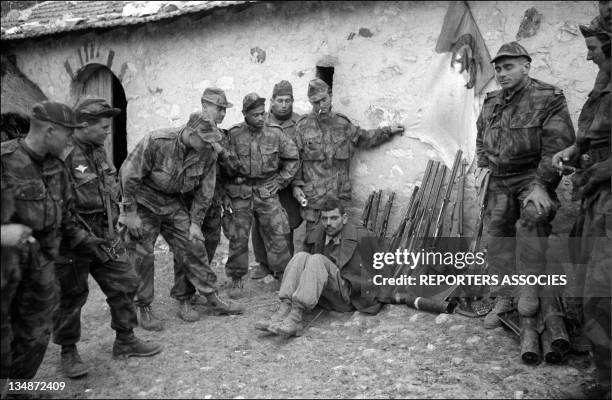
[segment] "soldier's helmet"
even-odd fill
[[[527,58],[530,63],[532,59],[526,49],[522,45],[515,41],[512,42],[506,43],[502,45],[496,55],[492,60],[491,63],[495,63],[499,59],[503,57],[523,57]]]

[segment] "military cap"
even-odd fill
[[[579,25],[579,28],[582,34],[585,38],[593,36],[600,34],[604,34],[610,37],[611,33],[611,29],[609,21],[607,22],[600,16],[598,16],[593,19],[589,25]]]
[[[293,91],[291,83],[285,80],[283,80],[275,84],[275,85],[273,89],[273,97],[277,96],[288,95],[293,96]]]
[[[37,120],[50,122],[61,125],[68,128],[78,128],[83,127],[86,125],[77,122],[73,110],[68,106],[62,103],[50,101],[44,101],[34,105],[31,115],[31,118]]]
[[[189,133],[193,132],[197,133],[202,140],[206,142],[218,142],[222,140],[222,136],[220,132],[207,120],[199,113],[192,113],[185,128]]]
[[[522,45],[515,41],[512,42],[506,43],[501,46],[496,56],[492,59],[491,63],[495,63],[497,59],[504,57],[523,57],[527,58],[531,63],[532,59],[526,49]]]
[[[243,107],[242,111],[245,112],[256,107],[265,103],[265,98],[260,97],[257,93],[253,92],[246,95],[243,100]]]
[[[319,101],[325,94],[329,93],[329,87],[326,82],[325,82],[319,78],[315,78],[310,81],[308,87],[307,95],[310,101]]]
[[[90,118],[108,118],[113,117],[121,113],[121,109],[111,107],[107,100],[100,97],[86,96],[79,99],[73,110],[77,121],[82,122]]]
[[[209,87],[204,90],[201,98],[201,102],[208,102],[224,108],[229,108],[233,107],[233,104],[227,101],[226,94],[222,89],[214,87]]]

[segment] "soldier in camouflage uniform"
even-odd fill
[[[3,142],[1,147],[2,175],[2,188],[13,188],[14,211],[5,222],[23,224],[30,228],[34,239],[25,244],[19,254],[19,278],[7,292],[7,299],[3,289],[3,307],[10,306],[10,326],[3,321],[2,338],[11,337],[10,350],[3,341],[3,350],[8,352],[10,366],[3,365],[3,378],[30,379],[35,375],[46,351],[52,327],[52,315],[58,303],[58,290],[56,282],[54,260],[58,257],[60,242],[63,238],[70,247],[83,252],[94,259],[101,260],[107,257],[99,246],[101,240],[78,226],[72,213],[73,193],[69,175],[59,157],[65,149],[74,128],[78,126],[71,109],[64,104],[45,101],[34,106],[30,121],[30,129],[25,139],[16,139]]]
[[[243,99],[243,113],[246,121],[236,125],[229,129],[226,144],[227,153],[232,155],[233,162],[228,162],[230,157],[223,155],[221,159],[224,167],[232,180],[226,184],[226,193],[231,198],[233,213],[233,225],[234,233],[230,239],[228,260],[226,264],[226,273],[232,280],[233,293],[237,295],[242,287],[242,277],[248,273],[248,242],[252,219],[258,219],[260,232],[267,252],[267,265],[280,277],[290,257],[287,239],[289,231],[287,216],[278,199],[278,190],[286,187],[293,178],[298,168],[298,155],[294,142],[284,134],[279,126],[270,124],[266,125],[264,121],[264,109],[265,99],[260,97],[255,93],[250,93]]]
[[[560,179],[551,164],[551,158],[555,153],[571,144],[575,138],[565,98],[562,91],[554,86],[529,77],[531,57],[518,42],[503,44],[493,61],[497,79],[503,89],[488,93],[477,123],[477,138],[476,143],[478,163],[483,175],[490,172],[487,212],[490,216],[489,226],[488,261],[491,274],[497,275],[501,281],[504,275],[511,275],[515,273],[539,275],[545,272],[547,243],[558,202],[555,191]],[[496,304],[484,321],[486,328],[493,328],[501,324],[496,314],[510,309],[512,305],[513,288],[509,286],[491,287],[491,297],[496,297]],[[536,286],[525,285],[521,290],[518,309],[523,316],[534,316],[538,308],[538,294]]]
[[[305,198],[308,205],[302,209],[302,216],[306,223],[306,238],[316,226],[320,217],[320,208],[326,196],[336,197],[348,208],[351,200],[350,164],[357,148],[372,148],[391,139],[396,134],[403,134],[404,126],[398,125],[369,130],[365,130],[355,125],[345,115],[331,111],[331,92],[329,86],[319,78],[309,81],[308,96],[313,108],[311,113],[303,116],[296,122],[295,137],[301,160],[301,167],[292,184],[294,197],[299,201]]]
[[[163,323],[152,312],[151,305],[154,295],[154,244],[160,232],[180,261],[182,279],[176,279],[170,295],[180,301],[179,315],[184,321],[193,322],[199,320],[199,313],[192,307],[191,300],[196,291],[205,296],[208,304],[217,312],[225,314],[243,312],[241,308],[219,297],[216,284],[217,277],[209,265],[201,227],[206,211],[210,204],[214,193],[217,152],[221,150],[218,142],[221,138],[219,132],[199,114],[192,114],[186,126],[180,129],[166,129],[153,132],[142,139],[128,156],[121,168],[120,175],[122,194],[122,206],[119,223],[126,226],[131,238],[129,246],[135,258],[136,270],[141,279],[137,294],[136,304],[140,308],[141,324],[147,330],[163,330]],[[192,198],[190,209],[185,206],[184,195]]]
[[[609,2],[608,3],[607,22],[602,16],[598,17],[588,26],[581,25],[580,29],[585,39],[588,50],[587,59],[592,61],[600,68],[594,88],[583,107],[578,122],[577,143],[555,155],[552,160],[553,165],[562,173],[573,172],[572,164],[578,168],[573,177],[574,191],[577,198],[581,199],[580,215],[576,222],[575,232],[583,236],[578,240],[577,261],[578,273],[584,272],[584,276],[577,280],[583,282],[582,295],[582,305],[584,316],[584,333],[590,342],[598,380],[595,385],[586,388],[586,396],[594,398],[610,398],[611,358],[611,345],[612,337],[611,328],[612,212],[612,196],[611,191],[612,161],[610,157],[612,128],[610,113],[612,106],[611,61],[611,44]]]
[[[265,116],[265,123],[280,126],[285,134],[295,141],[295,125],[300,116],[293,112],[293,92],[291,84],[284,80],[279,82],[274,86],[272,98],[269,111]],[[288,238],[288,243],[291,256],[294,254],[293,234],[294,230],[298,228],[302,222],[300,210],[300,205],[293,196],[291,187],[289,186],[278,191],[280,203],[287,213],[290,232]],[[251,275],[251,279],[259,279],[264,277],[272,272],[267,265],[267,255],[262,237],[259,233],[259,221],[254,219],[251,235],[255,259],[258,263],[258,267]]]
[[[228,180],[217,162],[216,169],[216,179],[214,193],[211,204],[206,212],[201,229],[205,240],[205,245],[209,264],[211,264],[218,245],[220,241],[221,228],[224,209],[228,209],[228,200],[224,193],[224,182]],[[224,90],[213,87],[205,88],[201,98],[202,112],[202,117],[218,129],[223,136],[227,134],[226,130],[218,128],[217,125],[221,123],[225,117],[227,108],[233,107],[232,103],[228,102]],[[184,279],[180,265],[180,260],[175,253],[174,260],[175,279],[180,280]],[[187,207],[190,207],[190,203],[191,199],[185,199]],[[197,302],[197,296],[192,297],[192,303]]]
[[[76,346],[81,334],[81,310],[88,297],[88,275],[92,275],[106,296],[111,311],[111,326],[116,332],[117,339],[113,348],[114,357],[139,356],[152,356],[162,351],[162,345],[140,341],[132,332],[138,323],[136,311],[133,301],[139,283],[139,279],[113,227],[118,217],[119,186],[115,168],[108,164],[104,144],[112,125],[112,118],[120,113],[120,109],[112,108],[104,98],[82,97],[74,108],[77,122],[87,124],[82,128],[76,128],[71,143],[62,156],[74,183],[75,191],[75,214],[80,225],[106,241],[105,245],[110,251],[106,262],[94,260],[78,251],[71,251],[65,242],[60,249],[61,256],[56,263],[56,272],[60,285],[60,306],[54,316],[53,342],[61,346],[61,369],[65,377],[74,378],[86,375],[90,367],[81,360]]]

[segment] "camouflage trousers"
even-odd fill
[[[63,346],[76,344],[80,340],[81,334],[81,310],[87,300],[89,291],[88,286],[89,273],[94,278],[107,298],[107,302],[110,308],[111,318],[111,328],[118,333],[130,333],[138,323],[136,311],[133,300],[140,280],[133,267],[126,259],[110,260],[105,263],[93,260],[77,252],[65,252],[55,265],[56,273],[60,286],[60,304],[53,317],[53,342]]]
[[[220,204],[212,204],[207,211],[201,229],[205,239],[205,248],[209,265],[211,264],[218,245],[220,241],[221,227],[222,222],[221,218],[222,214],[222,208]],[[184,279],[183,267],[180,264],[180,260],[175,253],[173,256],[174,262],[174,268],[175,286],[180,286]]]
[[[165,239],[174,255],[181,261],[179,264],[180,268],[175,267],[175,282],[170,295],[177,300],[186,300],[192,297],[196,290],[203,294],[213,293],[217,290],[216,283],[217,277],[210,267],[204,244],[198,241],[189,241],[189,234],[190,218],[186,209],[182,208],[170,215],[157,215],[139,203],[138,208],[138,214],[142,221],[145,237],[138,241],[132,241],[126,246],[132,253],[137,274],[140,278],[140,282],[135,303],[139,307],[151,304],[154,298],[154,246],[159,233]]]
[[[555,205],[548,215],[538,215],[532,201],[523,208],[523,201],[531,191],[534,173],[527,173],[506,177],[491,177],[487,195],[487,208],[486,212],[490,218],[488,225],[488,233],[487,256],[490,275],[497,275],[500,283],[505,275],[522,274],[543,274],[546,270],[546,253],[548,246],[548,237],[552,231],[551,222],[554,218],[558,202],[555,192],[549,190],[548,194]],[[516,295],[516,288],[509,286],[491,286],[490,291],[491,297]]]
[[[252,197],[245,199],[240,197],[232,198],[233,214],[224,214],[224,230],[229,236],[229,253],[226,265],[226,273],[228,277],[240,278],[248,273],[248,249],[249,235],[253,219],[257,219],[259,224],[259,232],[262,237],[267,256],[266,264],[274,272],[283,272],[287,263],[291,257],[289,250],[287,237],[289,232],[288,217],[277,196],[262,197],[257,190],[253,190]]]
[[[40,254],[38,242],[27,246],[16,254],[10,255],[7,263],[3,248],[2,265],[2,326],[1,330],[2,364],[1,378],[30,379],[34,377],[42,361],[49,342],[52,326],[52,316],[57,304],[57,287],[53,262],[47,257]]]
[[[313,308],[318,304],[327,309],[342,312],[355,310],[350,301],[350,285],[343,279],[337,266],[328,258],[321,254],[310,254],[306,252],[298,252],[292,257],[285,270],[279,292],[279,298],[282,300],[286,299],[299,304],[309,310]]]
[[[288,215],[289,231],[288,238],[287,238],[290,255],[293,256],[294,252],[294,238],[293,231],[299,227],[303,220],[300,213],[300,206],[293,196],[291,187],[288,187],[278,192],[281,205]],[[265,245],[262,237],[259,232],[260,229],[258,220],[254,218],[251,234],[251,238],[255,259],[259,263],[267,266],[267,253],[265,249]]]
[[[612,340],[611,323],[611,304],[612,293],[611,286],[612,278],[611,274],[612,266],[612,196],[609,183],[599,189],[594,195],[590,196],[582,202],[581,211],[584,221],[582,230],[581,253],[586,262],[586,273],[584,279],[583,301],[584,323],[583,332],[592,345],[594,363],[596,368],[598,383],[610,388],[611,366],[611,344]]]

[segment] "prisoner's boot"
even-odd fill
[[[224,299],[219,296],[218,292],[214,292],[206,295],[206,297],[208,306],[214,311],[219,314],[242,314],[244,311],[244,307],[237,304],[229,300]]]
[[[160,331],[164,329],[164,325],[163,321],[156,317],[153,313],[151,306],[148,305],[146,306],[139,307],[140,313],[140,324],[143,329],[153,331]]]
[[[497,297],[495,305],[493,309],[488,313],[484,319],[484,327],[487,329],[493,329],[497,327],[501,326],[501,321],[498,317],[498,314],[512,310],[512,297]]]
[[[232,282],[230,287],[227,291],[227,293],[228,297],[236,299],[242,297],[244,293],[243,287],[244,287],[242,278],[238,277],[232,277]]]
[[[70,345],[66,346],[62,346],[61,353],[61,369],[63,376],[72,379],[76,378],[81,377],[87,374],[89,370],[90,366],[82,361],[75,345]]]
[[[181,300],[179,308],[179,317],[183,320],[187,322],[194,322],[198,321],[200,317],[198,312],[194,309],[190,299],[188,300]]]
[[[119,359],[124,359],[130,357],[146,357],[155,355],[161,352],[163,348],[161,344],[150,341],[144,341],[136,337],[132,332],[124,334],[118,333],[113,346],[113,357]]]
[[[262,263],[258,263],[254,268],[252,273],[251,274],[251,279],[256,280],[261,279],[272,273],[268,267],[268,266]]]
[[[520,296],[517,307],[520,315],[527,317],[532,317],[536,315],[539,307],[538,287],[534,285],[523,285],[520,290]]]
[[[302,321],[304,308],[300,305],[294,302],[292,304],[291,310],[287,316],[278,324],[273,325],[269,327],[270,331],[279,335],[283,336],[287,338],[294,336],[303,329]]]
[[[269,327],[273,325],[278,324],[287,316],[291,309],[291,301],[287,299],[283,299],[281,302],[277,311],[269,317],[256,322],[255,327],[256,329],[265,331],[269,331]]]

